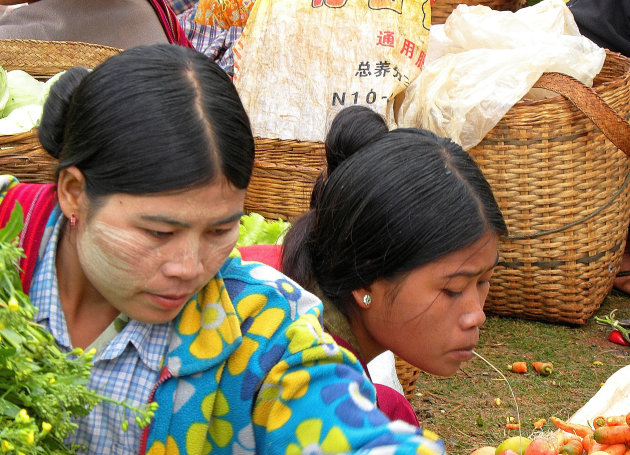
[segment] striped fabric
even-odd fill
[[[169,40],[169,42],[177,44],[190,48],[194,48],[192,44],[188,39],[177,18],[177,16],[165,0],[149,0],[149,1],[155,10],[164,28],[164,30]]]
[[[56,185],[50,184],[23,183],[12,187],[7,193],[0,207],[0,225],[4,225],[9,218],[17,201],[21,204],[24,214],[24,226],[19,239],[19,246],[25,251],[25,256],[19,260],[20,276],[24,292],[28,293],[34,268],[36,263],[40,243],[48,217],[56,204]]]

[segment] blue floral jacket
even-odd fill
[[[444,446],[434,433],[400,422],[390,422],[375,406],[375,391],[356,358],[348,351],[339,347],[321,327],[322,303],[274,269],[256,262],[242,262],[236,250],[212,281],[188,304],[177,318],[162,376],[154,392],[154,398],[160,407],[141,447],[148,454],[269,453],[280,454],[369,452],[373,449],[385,449],[385,453],[421,453],[427,455],[444,453]]]

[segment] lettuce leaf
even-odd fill
[[[258,213],[253,212],[240,218],[239,235],[236,247],[260,244],[281,244],[287,231],[290,227],[290,223],[281,219],[275,220],[268,220]]]

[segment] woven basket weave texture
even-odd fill
[[[517,103],[480,144],[469,151],[483,171],[491,186],[508,225],[509,237],[500,242],[500,264],[495,273],[486,305],[486,311],[503,315],[580,325],[585,323],[599,307],[610,290],[621,260],[627,234],[630,209],[630,159],[605,137],[597,127],[565,98],[557,96],[548,100]],[[595,80],[595,92],[624,119],[630,119],[630,59],[609,52],[603,69]]]
[[[630,160],[609,141],[593,122],[561,95],[541,101],[519,101],[470,153],[479,165],[492,187],[510,229],[510,237],[500,243],[500,263],[494,275],[486,309],[490,313],[578,325],[584,324],[597,309],[612,287],[612,280],[618,270],[627,232],[630,209]],[[257,138],[256,164],[246,203],[247,209],[257,211],[268,217],[291,219],[307,210],[313,183],[325,166],[323,143],[317,143]],[[608,52],[604,66],[594,83],[596,93],[623,118],[630,119],[630,58]]]

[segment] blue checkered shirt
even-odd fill
[[[240,36],[243,28],[235,26],[228,29],[224,29],[215,26],[198,24],[194,22],[198,0],[165,0],[169,5],[177,14],[178,19],[187,37],[195,49],[203,53],[220,66],[228,75],[233,76],[234,70],[234,60],[233,47]]]
[[[146,324],[130,319],[126,326],[96,354],[90,378],[89,387],[106,396],[138,406],[147,402],[150,394],[157,381],[162,361],[167,349],[171,323],[156,325]],[[40,258],[34,273],[29,297],[38,310],[35,319],[50,331],[61,348],[66,351],[73,350],[59,296],[55,260],[59,235],[66,222],[58,206],[50,216],[40,251]],[[65,443],[84,445],[90,454],[138,454],[142,430],[136,425],[135,420],[118,405],[104,403],[95,407],[88,416],[77,421],[79,427]],[[128,432],[121,431],[121,425],[125,417],[129,418]]]

